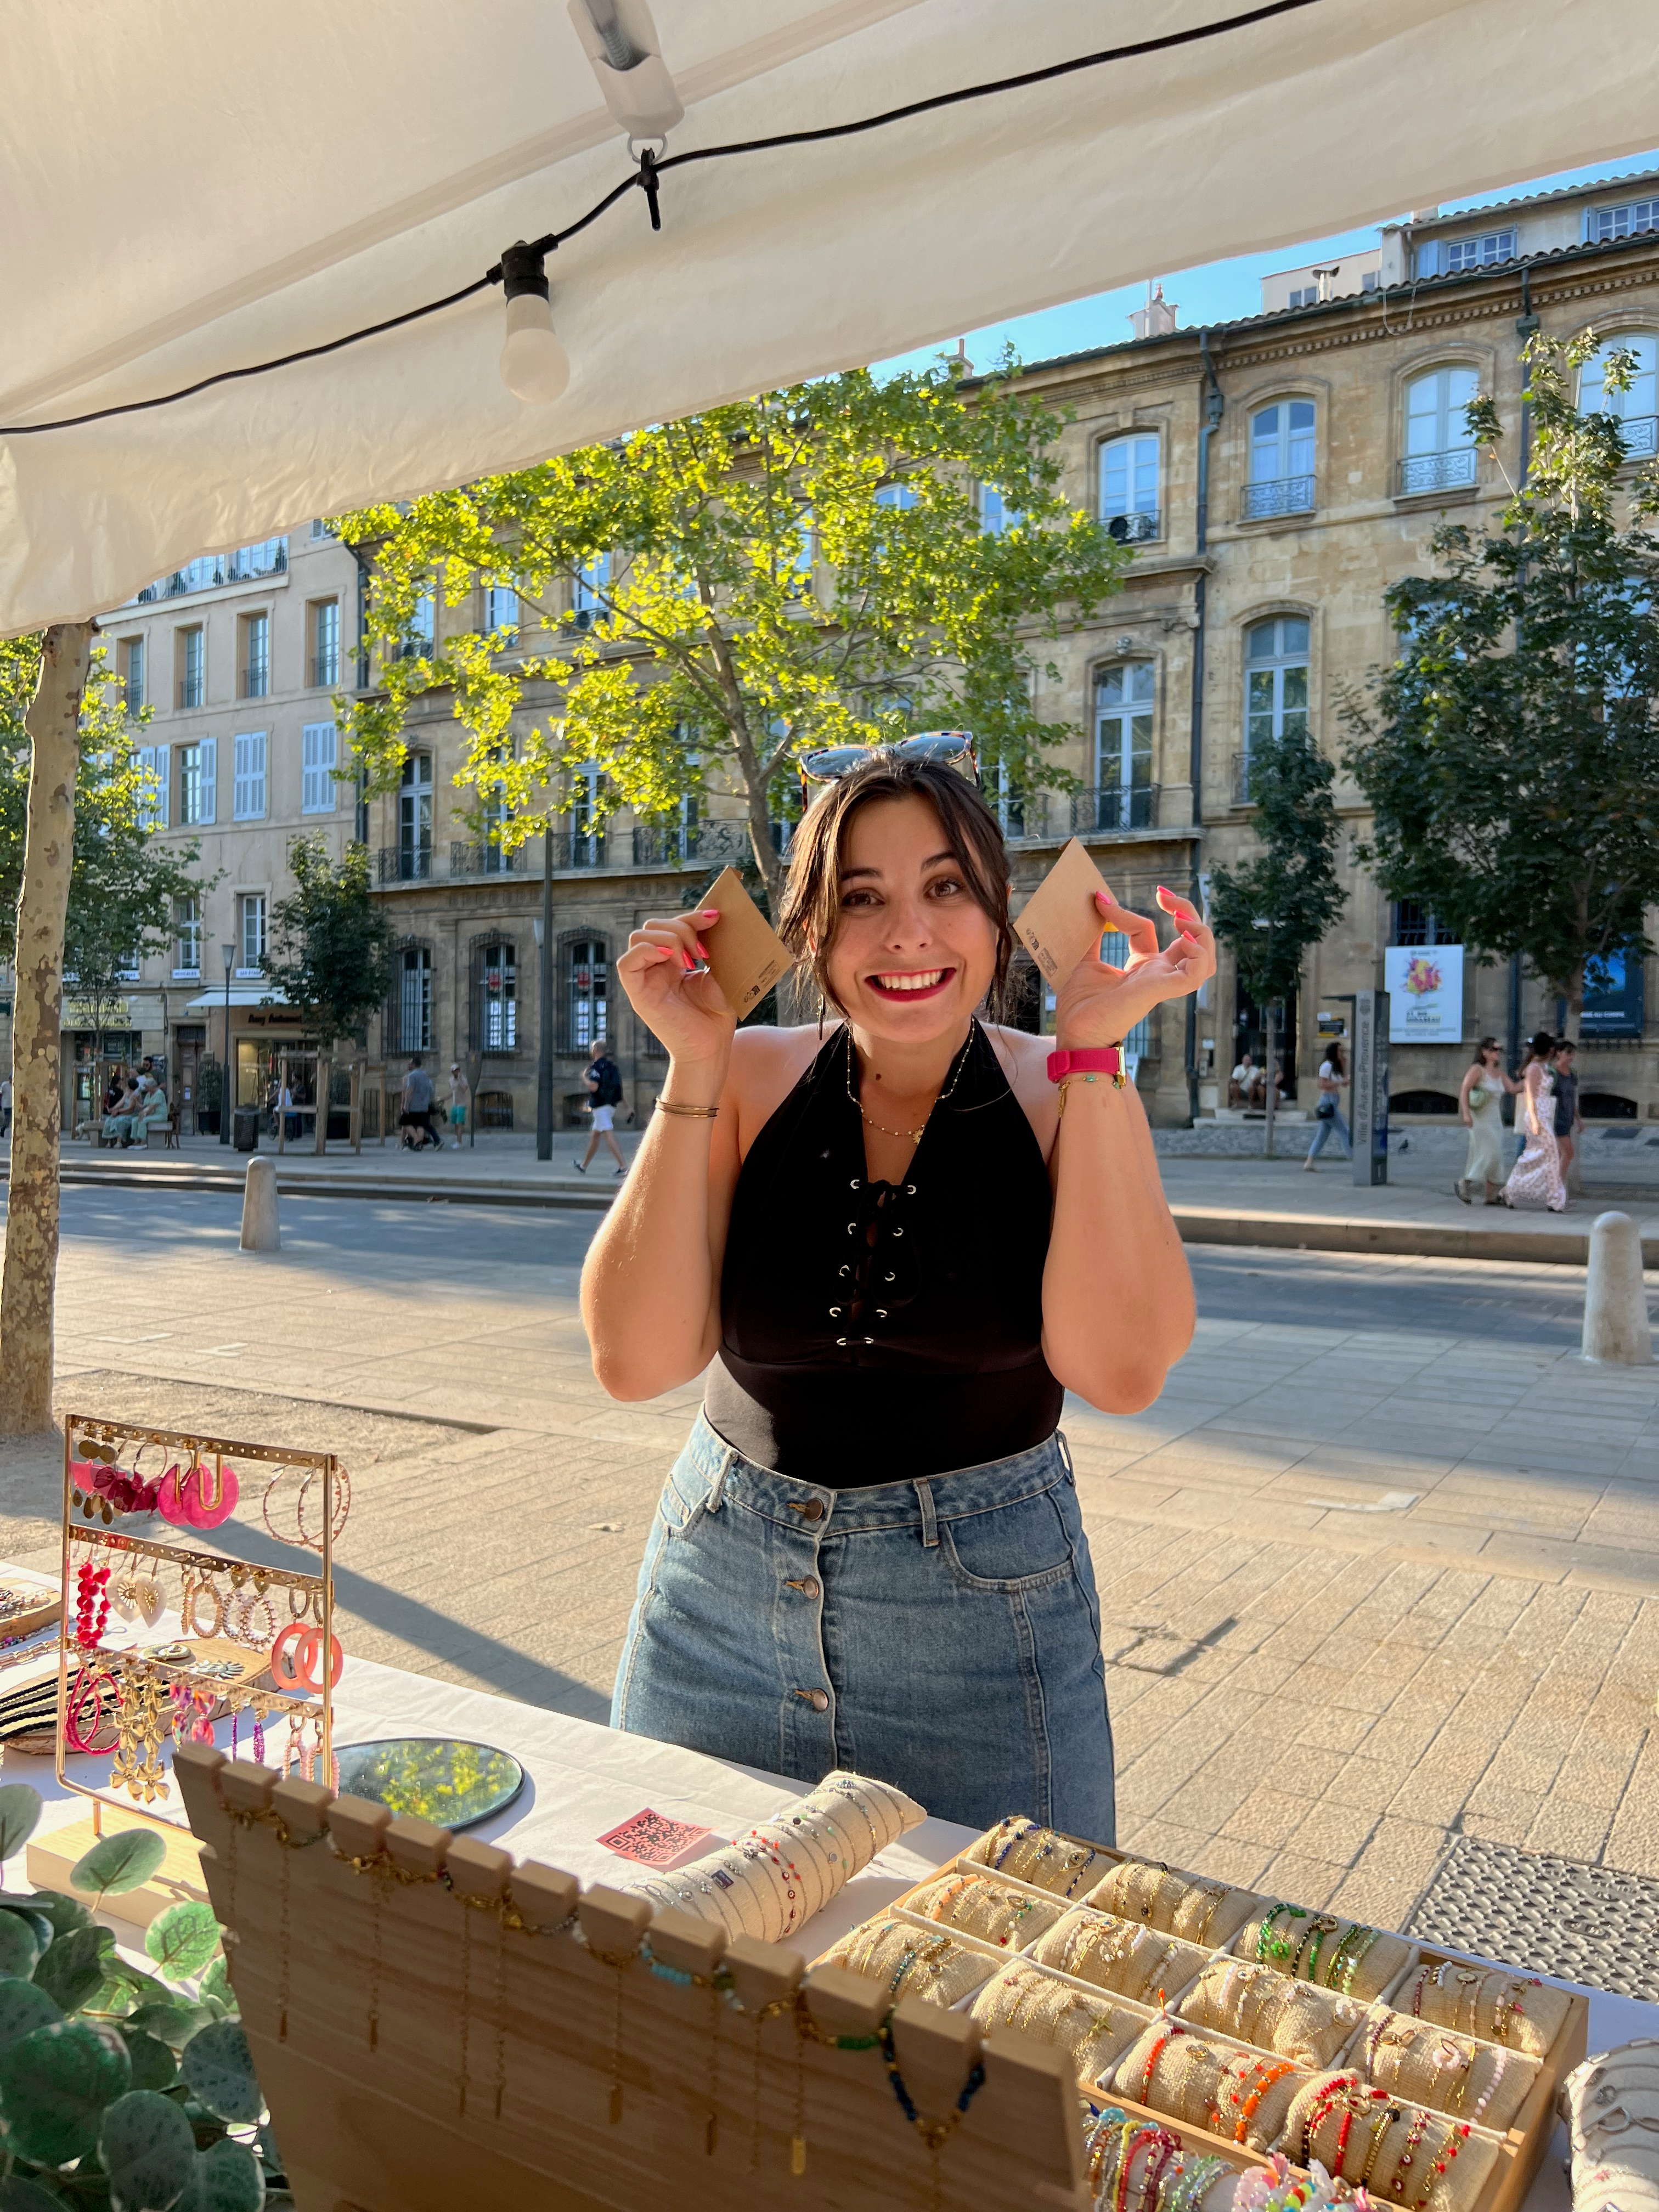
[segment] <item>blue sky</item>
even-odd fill
[[[1178,307],[1182,325],[1194,327],[1250,316],[1261,312],[1260,279],[1269,271],[1334,258],[1375,241],[1378,234],[1374,227],[1307,240],[1304,244],[1167,274],[1163,280],[1165,296]],[[1007,342],[1024,362],[1030,362],[1128,340],[1133,335],[1127,315],[1145,301],[1145,286],[1136,284],[966,333],[968,356],[981,370],[990,365]],[[1659,151],[1517,183],[1499,191],[1446,203],[1447,208],[1477,208],[1519,195],[1606,179],[1659,167]],[[929,348],[878,365],[883,369],[923,368],[940,349]]]

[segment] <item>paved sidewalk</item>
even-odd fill
[[[1401,1920],[1449,1838],[1462,1832],[1659,1875],[1659,1370],[1606,1371],[1553,1351],[1409,1331],[1280,1325],[1267,1279],[1260,1321],[1200,1320],[1196,1343],[1152,1409],[1121,1419],[1071,1405],[1066,1417],[1099,1578],[1118,1742],[1122,1838],[1173,1862],[1197,1863],[1317,1905],[1334,1900],[1384,1923]],[[642,1407],[614,1406],[593,1385],[574,1301],[581,1220],[378,1205],[351,1212],[294,1201],[281,1255],[240,1255],[231,1201],[193,1196],[176,1224],[140,1194],[112,1193],[64,1247],[59,1400],[295,1442],[332,1439],[353,1467],[356,1500],[339,1561],[348,1649],[562,1709],[602,1717],[656,1491],[693,1414],[695,1386]],[[0,1449],[0,1551],[46,1561],[55,1555],[56,1454]],[[1409,1285],[1455,1273],[1447,1262],[1357,1258],[1343,1267]]]

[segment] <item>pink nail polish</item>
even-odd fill
[[[705,961],[708,957],[706,947],[700,938],[696,941],[696,950],[699,956]]]
[[[1195,944],[1199,941],[1194,933],[1182,927],[1179,933],[1188,941]]]
[[[689,972],[695,971],[697,963],[690,951],[683,947],[681,956],[684,969]]]
[[[719,910],[712,908],[701,910],[698,918],[705,921],[712,921],[720,918]]]

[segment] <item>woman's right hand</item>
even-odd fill
[[[710,971],[691,972],[689,963],[707,956],[698,933],[719,924],[718,909],[706,908],[686,915],[649,919],[630,935],[627,949],[617,963],[617,973],[633,1010],[678,1066],[716,1071],[723,1082],[737,1020]]]

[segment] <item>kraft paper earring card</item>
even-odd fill
[[[1106,882],[1079,838],[1069,840],[1049,872],[1014,921],[1013,927],[1051,988],[1058,989],[1086,953],[1097,952],[1106,926],[1094,897],[1109,890]]]
[[[728,866],[704,895],[703,904],[719,910],[720,921],[703,933],[708,969],[726,1000],[740,1019],[750,1012],[766,994],[793,965],[793,957],[745,889],[738,873]]]

